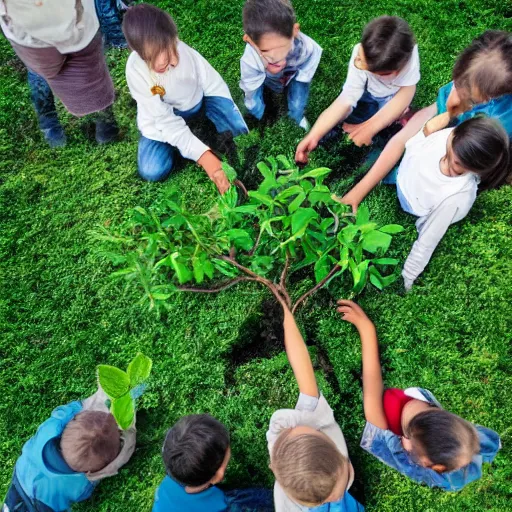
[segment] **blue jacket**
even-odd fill
[[[65,427],[82,409],[82,402],[75,401],[55,409],[52,414],[38,429],[35,435],[24,446],[15,467],[15,474],[22,489],[33,505],[40,503],[57,512],[69,510],[72,504],[86,499],[90,497],[95,488],[95,483],[91,483],[84,473],[78,473],[69,468],[59,452],[59,439]]]

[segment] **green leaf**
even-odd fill
[[[367,224],[369,221],[370,217],[370,213],[368,207],[365,205],[360,205],[358,208],[356,216],[356,225],[360,225]]]
[[[205,260],[202,265],[203,270],[205,275],[208,276],[209,279],[213,279],[215,269],[213,265],[210,260]]]
[[[270,271],[273,267],[274,262],[274,258],[270,256],[258,256],[251,259],[251,269],[255,272],[261,275],[264,275]]]
[[[198,257],[194,257],[192,260],[193,272],[194,277],[196,281],[196,283],[200,284],[203,282],[204,278],[204,274],[205,274],[202,261]]]
[[[135,357],[129,364],[127,369],[127,373],[129,377],[130,383],[130,387],[133,388],[145,382],[149,378],[151,371],[152,365],[152,361],[150,358],[139,352]]]
[[[119,398],[113,400],[111,406],[111,411],[118,425],[122,430],[126,430],[133,424],[135,417],[135,411],[134,402],[131,397],[129,393],[127,393]]]
[[[310,208],[300,208],[296,210],[292,216],[292,224],[291,222],[292,233],[295,234],[299,231],[306,228],[311,221],[312,220],[318,218],[318,213],[314,209]]]
[[[120,397],[129,391],[130,381],[128,374],[124,371],[112,366],[106,365],[98,365],[97,370],[98,380],[101,387],[110,399],[115,399]]]
[[[386,265],[397,265],[399,262],[399,260],[394,258],[376,258],[378,259],[374,259],[371,261],[375,264]]]
[[[331,173],[331,169],[325,168],[319,168],[312,170],[301,175],[299,179],[314,178],[322,178],[326,176]]]
[[[237,174],[234,168],[230,166],[227,162],[222,162],[222,168],[224,171],[228,179],[231,183],[237,178]]]
[[[247,205],[243,205],[233,208],[233,212],[238,213],[253,213],[259,208],[259,204],[245,204]]]
[[[169,293],[160,293],[156,292],[158,293],[151,293],[151,297],[155,300],[159,300],[164,301],[168,299],[173,295]]]
[[[380,290],[384,289],[383,288],[383,285],[380,279],[374,274],[370,272],[370,281],[374,286]]]
[[[238,275],[238,272],[236,268],[232,265],[227,262],[218,259],[214,259],[212,263],[213,265],[219,272],[228,277],[234,277]]]
[[[281,163],[285,170],[294,169],[295,167],[296,166],[292,163],[290,161],[287,157],[281,154],[276,157],[279,162]]]
[[[276,201],[282,202],[283,201],[289,197],[299,194],[304,194],[305,196],[305,193],[303,189],[300,185],[294,185],[284,190],[277,195],[274,199]]]
[[[248,193],[249,197],[255,199],[261,203],[269,207],[273,207],[274,203],[272,197],[266,194],[262,194],[258,192],[253,191],[249,191]]]
[[[179,256],[180,256],[178,252],[175,252],[170,255],[172,260],[170,261],[172,266],[175,271],[177,277],[180,284],[183,284],[192,280],[193,274],[186,265],[179,261],[178,260]]]
[[[353,292],[357,294],[361,292],[364,288],[366,284],[368,277],[368,268],[370,261],[366,260],[357,265],[356,271],[355,275],[353,271],[354,281]],[[357,280],[356,278],[357,275]]]
[[[275,176],[267,165],[263,162],[258,162],[257,167],[260,172],[264,178],[274,178]]]
[[[381,288],[379,288],[372,280],[372,284],[374,284],[377,288],[382,289],[388,286],[397,280],[399,274],[395,273],[394,273],[388,276],[382,276],[378,270],[374,267],[372,265],[369,269],[370,275],[370,280],[372,275],[378,278]]]
[[[379,228],[379,231],[390,234],[395,234],[400,233],[404,231],[404,229],[402,226],[395,224],[389,224]]]
[[[380,250],[384,253],[388,249],[392,239],[390,235],[377,230],[373,230],[363,235],[363,249],[371,253],[375,253]]]
[[[306,196],[305,192],[301,192],[303,193],[298,194],[296,198],[288,205],[288,210],[290,214],[294,213],[302,204],[306,198]]]
[[[347,246],[343,246],[340,251],[340,259],[338,263],[339,267],[340,265],[341,267],[342,272],[344,270],[348,267],[349,263],[349,249]]]
[[[328,254],[323,254],[316,262],[314,266],[314,270],[316,283],[318,283],[324,279],[328,275],[330,270],[331,270],[330,259],[328,258]]]

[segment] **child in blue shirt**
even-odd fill
[[[291,3],[287,0],[247,0],[243,10],[244,40],[247,44],[240,62],[241,68],[240,88],[245,92],[245,104],[250,114],[260,120],[265,110],[263,91],[265,86],[275,93],[282,93],[286,88],[288,104],[288,115],[305,130],[309,129],[309,125],[303,114],[308,101],[310,85],[321,58],[322,48],[313,40],[301,32]]]
[[[101,388],[96,394],[82,402],[75,401],[55,409],[50,417],[38,429],[35,435],[24,445],[21,455],[16,463],[12,481],[1,512],[58,512],[70,510],[72,504],[88,499],[101,479],[114,475],[130,458],[135,448],[135,427],[121,433],[116,422],[105,404],[107,398]]]
[[[182,417],[168,432],[163,445],[163,459],[167,474],[156,491],[153,512],[172,512],[176,511],[199,512],[223,512],[229,510],[268,512],[273,511],[271,491],[263,489],[249,489],[224,492],[217,485],[223,480],[231,455],[229,433],[223,424],[208,414],[199,414]]]
[[[448,491],[457,491],[481,477],[483,462],[492,462],[501,446],[500,439],[497,433],[487,428],[473,424],[443,409],[430,391],[419,388],[399,389],[384,389],[375,326],[360,307],[352,301],[339,300],[337,311],[342,314],[342,319],[353,324],[359,330],[362,346],[363,386],[363,401],[366,424],[361,443],[361,447],[389,466],[417,482]]]

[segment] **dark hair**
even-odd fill
[[[104,468],[118,456],[121,448],[121,438],[118,426],[114,418],[110,413],[98,411],[84,411],[76,415],[65,427],[60,440],[60,445],[62,456],[71,469],[77,472],[96,472]]]
[[[147,4],[139,4],[128,8],[123,18],[122,29],[128,44],[130,48],[138,54],[146,62],[151,66],[162,52],[176,52],[178,33],[175,22],[169,14],[155,6]]]
[[[286,38],[292,38],[294,26],[296,19],[294,10],[291,4],[288,0],[247,0],[243,9],[243,25],[244,31],[257,45],[263,35],[269,33],[275,33]]]
[[[480,443],[476,429],[471,423],[454,414],[439,408],[431,408],[420,413],[413,417],[408,426],[406,434],[415,444],[419,444],[420,448],[429,459],[433,465],[444,465],[447,472],[460,468],[460,458],[466,456],[472,457],[480,452]]]
[[[504,31],[489,30],[474,40],[458,57],[453,70],[452,77],[457,88],[469,92],[474,88],[487,100],[512,93],[512,34]]]
[[[510,141],[506,131],[498,120],[481,116],[477,116],[461,123],[453,130],[452,149],[460,160],[463,167],[476,174],[480,177],[479,190],[496,188],[505,183],[510,173]]]
[[[215,418],[207,414],[199,414],[182,417],[168,432],[163,447],[163,460],[168,474],[179,483],[190,486],[198,486],[203,485],[212,479],[224,461],[230,443],[229,434],[225,426]]]
[[[397,71],[401,70],[407,63],[411,56],[415,45],[415,38],[408,24],[404,19],[394,16],[382,16],[372,20],[364,29],[361,42],[367,66],[369,72]]]

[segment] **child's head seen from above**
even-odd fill
[[[277,481],[288,496],[299,504],[310,507],[314,507],[327,502],[334,502],[340,500],[344,494],[348,485],[350,477],[350,464],[347,458],[342,455],[332,440],[322,432],[306,426],[299,426],[294,428],[283,430],[274,445],[271,456],[271,468]]]
[[[362,37],[358,56],[356,58],[355,64],[358,68],[386,78],[391,78],[395,76],[403,69],[410,59],[415,45],[414,35],[406,21],[399,17],[391,16],[382,16],[374,19],[365,26]]]
[[[231,455],[229,434],[225,426],[215,418],[207,414],[198,414],[183,417],[168,431],[163,448],[163,459],[167,474],[176,481],[184,486],[195,487],[214,485],[222,481]]]
[[[124,15],[122,29],[130,49],[136,52],[148,65],[154,72],[163,73],[170,67],[175,67],[178,63],[178,54],[177,50],[178,34],[176,24],[169,14],[155,6],[147,4],[139,4],[129,8]]]
[[[267,70],[274,75],[285,69],[287,57],[293,46],[293,40],[298,35],[300,28],[296,21],[294,9],[288,0],[247,0],[243,9],[243,15],[244,41],[252,45],[259,54]]]
[[[492,99],[508,94],[512,94],[512,34],[504,31],[489,30],[474,40],[458,57],[453,70],[452,76],[455,87],[453,87],[447,102],[448,111],[455,114],[462,103],[466,103],[469,108],[476,104],[485,103]]]
[[[453,471],[466,466],[470,463],[473,457],[479,453],[480,447],[478,433],[472,424],[456,415],[442,409],[433,407],[414,416],[404,430],[404,436],[401,441],[405,449],[413,454],[418,463],[424,467],[430,468],[440,473]]]
[[[507,133],[499,121],[485,117],[475,117],[465,121],[457,126],[450,135],[447,144],[447,153],[440,162],[441,170],[447,176],[456,177],[471,172],[480,178],[480,189],[492,189],[504,184],[510,174],[510,141]]]
[[[71,469],[76,472],[93,473],[101,470],[114,461],[119,454],[121,447],[121,438],[119,428],[112,414],[99,411],[85,411],[76,415],[66,426],[61,436],[60,447],[63,458]]]

